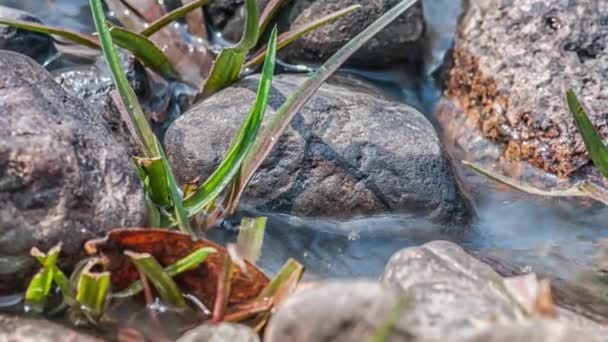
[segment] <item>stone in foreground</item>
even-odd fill
[[[438,114],[450,141],[465,152],[467,159],[491,164],[500,163],[503,169],[515,176],[525,177],[528,163],[539,171],[574,181],[596,173],[589,167],[590,159],[565,102],[565,91],[571,87],[589,108],[591,118],[604,137],[608,137],[607,122],[608,94],[604,85],[608,82],[608,2],[581,0],[521,0],[515,6],[511,0],[472,0],[461,20],[452,57],[453,61],[447,77],[444,103],[438,108]]]
[[[89,342],[102,342],[103,340],[84,334],[68,328],[62,325],[48,321],[0,314],[0,341],[38,342],[76,341]]]
[[[291,125],[253,179],[245,195],[245,203],[261,209],[314,217],[337,217],[344,218],[385,213],[414,213],[426,216],[439,223],[449,225],[468,224],[473,214],[471,204],[456,175],[451,162],[429,121],[413,108],[386,98],[374,88],[358,80],[341,77],[323,85],[295,117]],[[221,160],[232,139],[254,100],[258,81],[257,77],[250,77],[200,103],[176,120],[167,133],[165,141],[168,156],[179,179],[183,182],[192,180],[199,176],[203,179],[209,176]],[[293,75],[280,75],[275,78],[266,120],[274,115],[275,111],[306,77]]]
[[[76,263],[83,254],[81,246],[85,240],[101,236],[110,228],[126,226],[138,226],[146,223],[146,210],[140,182],[125,148],[114,140],[100,118],[94,116],[81,101],[68,95],[43,68],[27,57],[13,52],[0,51],[0,125],[0,230],[0,293],[21,290],[39,267],[29,253],[30,248],[36,246],[45,251],[58,243],[62,243],[61,266],[68,269]]]
[[[218,324],[205,324],[191,330],[178,339],[177,342],[260,342],[260,339],[257,333],[247,326],[229,323],[222,323]]]

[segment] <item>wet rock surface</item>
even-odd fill
[[[93,342],[100,342],[104,340],[81,333],[58,324],[49,321],[12,316],[8,315],[0,314],[0,341],[38,342],[74,341]]]
[[[0,68],[4,71],[0,76],[0,193],[0,293],[21,289],[37,267],[29,254],[30,247],[36,246],[45,250],[60,242],[64,245],[60,259],[67,271],[82,255],[81,245],[85,240],[103,235],[109,228],[125,226],[138,226],[145,223],[146,213],[140,182],[125,148],[112,138],[102,119],[92,114],[83,102],[67,94],[43,68],[27,57],[3,50],[0,54]]]
[[[56,51],[52,37],[44,34],[34,33],[24,30],[18,29],[3,25],[0,25],[0,49],[13,51],[21,53],[33,58],[40,62],[42,62],[53,55]],[[36,23],[42,23],[39,19],[29,13],[12,8],[0,5],[0,18],[4,19],[13,20],[26,21]]]
[[[287,31],[310,23],[336,11],[358,4],[363,6],[353,13],[321,27],[294,42],[282,50],[281,56],[294,63],[320,63],[326,60],[364,29],[399,2],[398,0],[378,0],[368,1],[346,0],[296,0],[284,6],[277,15],[281,31]],[[373,68],[381,68],[393,64],[420,64],[422,56],[419,52],[422,47],[425,28],[421,1],[419,2],[361,48],[349,61],[350,65]],[[218,0],[208,6],[208,13],[214,26],[220,28],[225,38],[231,41],[238,41],[242,33],[245,15],[244,0]],[[268,4],[269,0],[257,0],[260,11]]]
[[[428,120],[413,108],[386,98],[367,84],[352,78],[342,77],[324,85],[300,112],[252,181],[244,197],[244,202],[260,209],[311,216],[348,217],[393,212],[417,213],[447,225],[469,222],[473,214],[471,205],[454,172],[451,162]],[[182,181],[191,181],[200,175],[205,180],[219,163],[232,138],[254,100],[257,87],[257,78],[248,78],[197,105],[182,116],[169,128],[165,141],[167,153],[178,178]],[[275,78],[266,120],[274,115],[275,111],[305,78],[301,76],[281,75]]]
[[[604,136],[608,136],[607,121],[608,96],[602,86],[608,80],[608,37],[608,3],[602,1],[536,0],[518,1],[516,6],[511,0],[472,0],[461,20],[456,38],[451,69],[447,75],[445,96],[447,100],[439,108],[438,115],[450,140],[472,159],[489,163],[515,161],[523,161],[544,172],[575,180],[581,177],[588,178],[592,172],[588,165],[590,161],[564,100],[566,89],[572,87],[589,108],[591,118]],[[517,163],[513,175],[522,173]]]
[[[227,323],[221,323],[219,324],[206,324],[189,331],[177,340],[177,342],[259,342],[260,340],[259,336],[249,327],[242,325]]]

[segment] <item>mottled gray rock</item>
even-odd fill
[[[590,160],[564,100],[566,89],[572,87],[589,108],[592,121],[599,127],[603,137],[608,137],[608,95],[604,86],[608,80],[608,2],[583,0],[524,0],[515,2],[511,0],[471,0],[461,20],[456,38],[452,64],[446,80],[446,100],[439,108],[438,115],[450,140],[468,155],[468,159],[492,163],[500,162],[515,176],[527,176],[522,172],[520,160],[542,171],[572,180],[586,178],[595,172],[588,165]],[[516,165],[507,165],[510,160]]]
[[[519,306],[506,290],[501,276],[485,264],[468,255],[461,247],[447,241],[435,241],[419,247],[406,248],[396,253],[389,261],[385,269],[384,282],[398,286],[412,298],[414,308],[407,317],[410,326],[421,336],[439,338],[460,330],[473,328],[480,322],[502,320],[512,321],[522,317],[523,313]]]
[[[138,226],[145,223],[146,211],[140,182],[125,148],[113,139],[101,119],[93,115],[82,101],[67,94],[40,65],[23,55],[0,50],[0,120],[0,234],[0,293],[22,288],[37,267],[28,252],[33,245],[45,250],[59,242],[63,242],[62,266],[70,268],[82,255],[81,246],[85,240],[103,235],[109,228],[125,226]]]
[[[21,53],[31,57],[41,62],[50,57],[56,52],[53,39],[50,35],[36,33],[3,25],[0,25],[0,49],[13,51]],[[38,18],[26,12],[4,6],[0,6],[0,18],[4,19],[26,21],[36,23],[42,23]]]
[[[358,80],[342,78],[324,85],[298,114],[269,157],[255,176],[245,194],[245,202],[260,209],[292,213],[308,216],[349,217],[390,212],[414,212],[428,217],[439,223],[450,224],[468,223],[473,215],[471,205],[454,172],[451,162],[428,120],[421,114],[409,106],[385,98],[376,90]],[[258,81],[256,77],[250,77],[195,106],[177,120],[168,130],[165,141],[167,152],[179,180],[188,182],[198,176],[208,177],[221,160],[233,136],[254,100]],[[275,78],[266,120],[274,115],[275,111],[306,77],[292,75],[280,75]]]
[[[59,324],[44,320],[32,319],[8,315],[0,314],[0,341],[11,342],[15,341],[24,342],[46,342],[69,341],[100,342],[104,340],[102,340],[68,328]]]
[[[403,300],[403,294],[394,287],[370,281],[329,281],[295,294],[286,300],[272,317],[265,332],[264,341],[269,342],[336,342],[369,341],[378,328],[392,318],[392,314],[397,306]],[[385,342],[414,341],[413,337],[408,331],[408,327],[397,321]]]
[[[215,324],[205,324],[189,331],[176,341],[178,342],[259,342],[260,339],[257,333],[247,326],[228,323]]]
[[[367,1],[351,0],[294,0],[282,8],[277,16],[282,30],[285,31],[305,25],[341,9],[356,4],[363,6],[357,11],[315,30],[283,49],[281,55],[291,62],[298,63],[320,63],[326,60],[359,33],[401,0],[371,0]],[[421,1],[418,3],[373,38],[356,53],[347,63],[351,65],[375,68],[385,67],[391,64],[419,64],[423,59],[422,45],[425,28]],[[242,0],[217,0],[207,7],[212,23],[221,30],[226,40],[237,41],[240,37],[243,29],[245,13]],[[260,10],[267,6],[268,0],[257,0]]]

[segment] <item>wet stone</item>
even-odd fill
[[[26,318],[0,314],[0,341],[38,342],[76,341],[89,342],[101,342],[102,340],[71,329],[53,322],[43,320]]]
[[[528,178],[526,165],[531,165],[535,170],[564,178],[569,182],[550,182],[550,177],[540,183],[548,187],[595,177],[597,173],[590,165],[590,160],[564,99],[566,89],[573,88],[590,110],[591,119],[604,137],[608,137],[607,120],[608,96],[603,85],[608,81],[608,5],[606,1],[568,0],[521,0],[515,6],[512,0],[472,0],[461,19],[455,40],[452,62],[446,75],[445,99],[438,109],[438,117],[445,129],[449,144],[462,151],[468,160],[475,160],[488,165],[499,163],[504,170],[512,175]]]
[[[0,25],[0,49],[4,50],[8,50],[21,53],[35,59],[39,62],[43,62],[57,52],[55,48],[53,38],[49,35],[30,32],[26,30],[18,29],[3,25]],[[4,6],[0,6],[0,18],[12,20],[26,21],[36,23],[42,23],[41,20],[26,12]]]
[[[228,323],[221,323],[219,324],[208,324],[202,325],[189,331],[176,341],[178,342],[260,342],[259,336],[249,327],[243,325]]]
[[[244,203],[257,209],[316,217],[338,217],[343,218],[384,213],[416,213],[461,232],[474,214],[467,195],[454,172],[451,162],[428,120],[415,109],[384,97],[379,90],[353,78],[340,77],[325,84],[298,114],[251,182],[244,196]],[[180,182],[190,181],[199,176],[206,179],[220,162],[233,137],[254,100],[258,82],[257,77],[250,77],[196,105],[178,119],[168,130],[165,141],[168,156]],[[296,75],[280,75],[275,78],[266,120],[273,116],[275,111],[306,77]]]
[[[28,251],[35,246],[45,251],[59,242],[63,244],[60,266],[67,271],[83,256],[82,245],[85,240],[102,236],[111,228],[146,224],[146,211],[139,179],[126,149],[112,137],[103,120],[92,113],[82,101],[67,94],[40,65],[27,57],[13,52],[0,51],[0,118],[0,269],[0,294],[22,290],[38,267]]]

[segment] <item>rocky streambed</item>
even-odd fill
[[[260,265],[273,272],[290,256],[299,260],[309,269],[303,287],[278,308],[261,338],[244,326],[229,324],[199,326],[180,337],[185,341],[364,341],[381,334],[385,341],[510,341],[605,341],[608,314],[605,247],[607,210],[603,206],[579,199],[546,200],[509,190],[462,167],[460,160],[473,160],[543,187],[567,186],[580,179],[602,180],[587,154],[563,102],[564,90],[573,86],[594,109],[592,119],[605,134],[603,106],[608,66],[604,47],[608,31],[608,6],[598,1],[532,0],[469,0],[459,6],[448,0],[423,0],[387,28],[349,61],[347,70],[331,78],[301,110],[249,186],[243,202],[243,213],[262,213],[271,217]],[[60,337],[96,340],[94,331],[78,331],[54,322],[16,314],[18,297],[37,268],[28,251],[33,245],[45,250],[61,241],[64,245],[63,269],[71,269],[82,255],[82,243],[115,227],[145,226],[147,221],[143,193],[129,157],[134,149],[118,112],[110,100],[111,81],[101,58],[77,62],[64,56],[50,37],[0,26],[0,172],[0,307],[0,340],[53,341]],[[191,105],[183,86],[176,87],[144,72],[140,64],[125,54],[122,62],[148,113],[169,103],[173,114],[161,118],[151,115],[180,183],[209,175],[219,162],[254,98],[259,76],[251,75],[202,102]],[[295,0],[279,12],[279,26],[287,28],[358,2],[363,5],[359,11],[326,26],[281,52],[285,63],[317,65],[398,1]],[[0,0],[0,17],[62,24],[87,31],[91,27],[85,1],[15,2]],[[242,1],[216,0],[205,10],[209,22],[226,40],[237,40],[243,20]],[[306,76],[287,72],[275,77],[267,116],[271,115]],[[209,235],[221,241],[235,239],[228,221]],[[552,281],[552,295],[543,282],[530,277],[511,278],[533,272]],[[35,13],[19,12],[6,6],[17,6]]]

